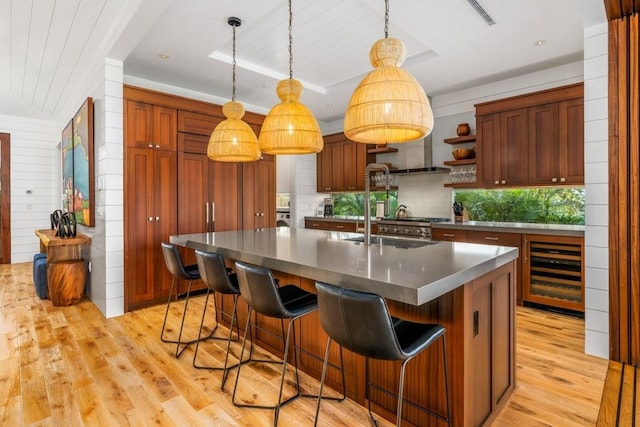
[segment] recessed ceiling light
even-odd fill
[[[161,53],[162,54],[157,55],[162,59],[168,59],[169,57],[169,55]]]
[[[538,40],[534,42],[534,45],[539,46],[540,46],[546,43],[546,40]]]

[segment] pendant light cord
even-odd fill
[[[388,34],[389,14],[389,0],[385,0],[385,27],[384,25],[385,38],[388,38]]]
[[[292,12],[292,0],[288,0],[289,14],[289,24],[288,28],[289,36],[289,44],[288,48],[289,52],[289,78],[293,80],[293,63],[292,40],[292,21],[293,17]]]
[[[236,97],[236,26],[232,24],[233,36],[232,51],[233,61],[232,84],[232,101],[234,101],[235,103]]]

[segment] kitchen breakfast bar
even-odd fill
[[[219,253],[231,263],[236,260],[270,268],[282,284],[294,284],[315,293],[315,282],[320,281],[337,286],[377,293],[385,298],[392,315],[416,322],[437,323],[446,328],[452,417],[454,426],[487,426],[509,398],[515,385],[515,291],[517,248],[452,242],[426,242],[422,245],[407,245],[405,240],[379,239],[367,246],[355,240],[363,236],[358,234],[296,228],[276,228],[193,234],[172,236],[169,241],[180,246]],[[445,385],[442,370],[442,353],[438,346],[431,346],[409,364],[405,385],[405,399],[441,413],[446,413]],[[318,356],[319,360],[301,353],[299,368],[315,377],[320,377],[327,338],[316,313],[302,318],[297,326],[296,339],[301,348]],[[347,397],[366,406],[364,358],[344,350]],[[370,381],[396,391],[400,363],[370,361]],[[395,419],[396,399],[372,389],[370,397],[374,411],[389,419]],[[445,425],[410,405],[406,405],[402,416],[408,423],[423,426]],[[268,334],[256,334],[255,343],[281,357],[282,346]],[[326,384],[341,391],[340,374],[329,369]],[[280,321],[258,317],[257,322],[262,326],[279,333]],[[338,346],[332,346],[331,363],[339,364]],[[246,319],[246,304],[238,309],[240,326]],[[232,301],[217,295],[218,301],[227,310]]]

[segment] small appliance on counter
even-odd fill
[[[334,207],[332,198],[325,198],[324,201],[324,217],[332,217],[333,215],[333,207]]]

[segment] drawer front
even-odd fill
[[[467,242],[493,245],[508,246],[520,247],[521,243],[521,233],[508,233],[484,231],[477,231],[467,230]]]
[[[328,222],[328,229],[332,231],[354,232],[356,231],[356,224],[352,222],[347,222],[343,223],[337,222]]]
[[[316,229],[327,230],[329,229],[328,225],[330,223],[326,221],[314,220],[310,220],[306,219],[305,222],[305,228],[312,229]]]
[[[459,229],[440,229],[436,228],[432,230],[432,239],[438,241],[444,241],[467,242],[467,231]]]

